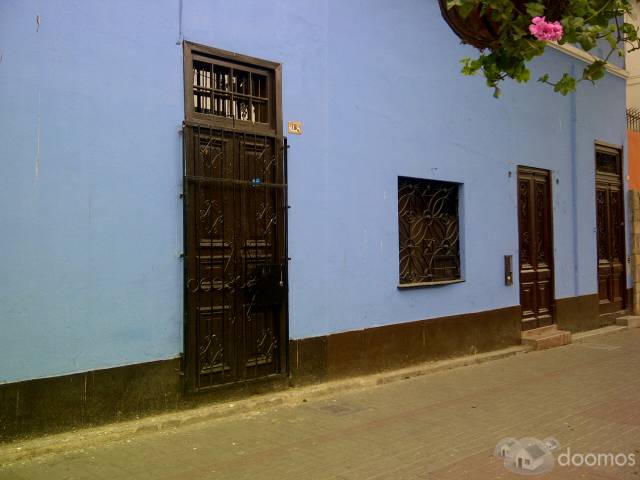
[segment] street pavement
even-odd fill
[[[343,479],[430,479],[513,479],[526,478],[505,468],[504,460],[493,455],[497,443],[506,437],[543,439],[554,438],[560,444],[550,453],[556,460],[539,479],[640,479],[640,328],[594,337],[568,346],[516,356],[371,387],[346,391],[325,397],[301,398],[299,403],[129,437],[61,453],[42,456],[0,467],[0,480],[143,479],[173,480],[188,479]]]

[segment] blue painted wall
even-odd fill
[[[162,0],[150,5],[141,1],[4,0],[0,5],[0,154],[3,173],[0,179],[0,383],[173,357],[182,351],[182,243],[180,122],[184,119],[180,38],[283,63],[283,119],[303,121],[305,135],[290,138],[290,327],[292,339],[520,304],[518,285],[503,286],[502,257],[508,253],[517,258],[516,166],[522,164],[553,170],[557,299],[597,291],[593,140],[623,145],[625,138],[625,83],[610,75],[596,87],[581,85],[577,94],[562,98],[543,85],[505,85],[503,98],[495,101],[480,79],[460,77],[458,59],[474,51],[460,44],[439,16],[436,2],[376,0],[235,1],[183,0]],[[401,175],[463,182],[464,283],[428,289],[398,291],[397,177]],[[578,61],[553,50],[535,64],[534,76],[583,66]]]

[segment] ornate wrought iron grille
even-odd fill
[[[627,123],[627,130],[637,131],[636,132],[640,131],[640,109],[636,108],[628,108],[626,113]]]
[[[403,177],[398,178],[399,242],[400,285],[432,283],[457,280],[461,279],[460,268],[458,197],[459,184],[454,183]]]
[[[188,348],[193,371],[191,377],[195,389],[280,373],[283,363],[285,335],[287,270],[286,265],[286,176],[285,147],[276,137],[188,125],[185,129],[185,176],[186,266],[185,285],[188,328]]]

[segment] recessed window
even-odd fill
[[[194,46],[187,44],[185,56],[187,99],[187,119],[216,123],[220,125],[229,125],[243,128],[248,125],[263,129],[270,128],[275,124],[274,113],[274,74],[272,70],[262,68],[258,65],[251,65],[212,55],[194,50]]]
[[[400,286],[453,282],[461,280],[458,201],[460,184],[449,182],[402,177],[398,177],[399,253]]]

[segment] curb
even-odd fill
[[[293,406],[311,399],[320,398],[334,394],[377,386],[472,365],[476,365],[525,353],[531,350],[525,346],[515,346],[506,349],[426,363],[402,369],[290,389],[280,392],[264,394],[256,397],[233,402],[225,402],[177,412],[168,413],[97,427],[74,430],[58,434],[0,444],[0,466],[31,459],[44,455],[73,451],[121,440],[134,436],[175,429],[184,426],[251,413],[280,406]]]
[[[616,333],[621,331],[628,330],[627,326],[611,325],[592,330],[581,332],[576,333],[572,335],[572,342],[580,342],[588,340],[594,337]]]

